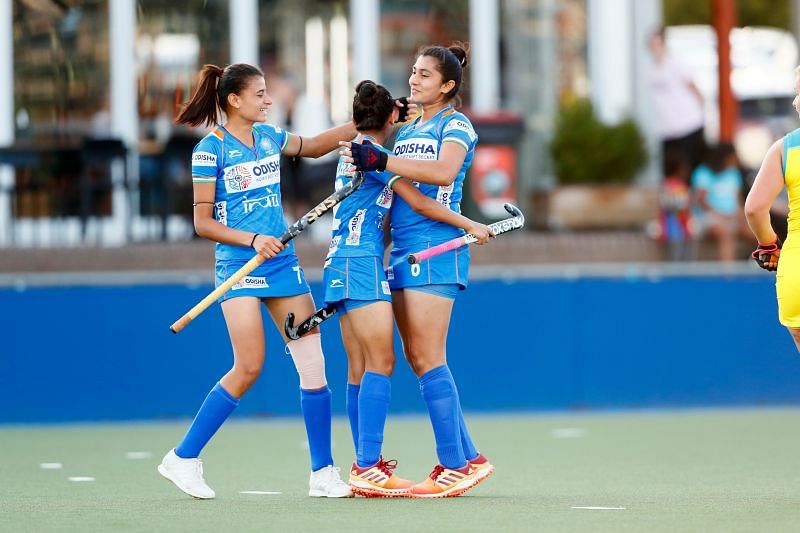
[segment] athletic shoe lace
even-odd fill
[[[385,460],[381,457],[375,467],[381,470],[385,474],[390,477],[393,475],[393,471],[397,466],[397,460],[394,459],[390,460]]]
[[[444,465],[438,464],[434,467],[434,468],[429,477],[434,481],[436,481],[438,477],[442,474],[445,469]]]

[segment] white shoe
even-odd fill
[[[165,478],[171,481],[183,492],[197,499],[211,499],[215,498],[215,493],[206,483],[203,477],[203,470],[202,461],[197,458],[181,458],[176,455],[174,449],[168,452],[164,457],[161,463],[157,468],[159,473]]]
[[[351,497],[353,496],[350,486],[341,479],[340,474],[340,468],[330,465],[311,473],[309,483],[309,496],[316,497],[330,497],[334,498]]]

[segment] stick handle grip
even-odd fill
[[[170,330],[174,333],[178,333],[183,329],[194,319],[225,293],[234,285],[260,265],[267,259],[263,255],[257,254],[238,270],[228,279],[217,287],[210,293],[193,307],[179,319],[170,326]]]
[[[430,258],[447,252],[455,249],[465,244],[468,244],[476,241],[475,237],[468,233],[467,235],[461,236],[422,251],[411,254],[408,257],[408,262],[411,264],[419,263]]]

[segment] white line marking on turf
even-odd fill
[[[63,467],[62,463],[54,462],[50,462],[52,463],[40,463],[40,468],[43,469],[62,469]]]
[[[610,507],[588,506],[573,506],[572,509],[587,510],[626,510],[626,508],[624,507]]]
[[[76,476],[72,477],[68,477],[69,481],[78,482],[91,482],[95,481],[95,477],[85,476]]]
[[[555,438],[579,438],[584,437],[587,433],[586,429],[580,428],[559,428],[552,431],[552,436]]]
[[[126,458],[130,460],[135,460],[148,459],[152,457],[152,453],[145,451],[132,451],[126,453]]]
[[[246,491],[241,491],[238,493],[242,494],[263,495],[281,495],[282,493],[283,492],[270,491],[248,490],[244,490]]]

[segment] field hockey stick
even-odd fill
[[[286,336],[293,340],[297,340],[306,334],[311,330],[332,316],[336,313],[335,307],[331,305],[322,308],[318,310],[312,315],[296,326],[294,326],[295,313],[288,313],[285,320],[284,329]]]
[[[478,241],[477,237],[471,234],[465,235],[416,253],[410,254],[407,261],[411,264],[416,264],[441,254],[455,249],[465,244],[469,244]],[[518,229],[523,227],[525,218],[522,212],[515,206],[507,202],[504,207],[508,213],[514,216],[498,221],[487,226],[497,235]]]
[[[364,177],[363,172],[356,172],[349,183],[326,198],[302,217],[291,225],[279,238],[280,242],[285,244],[301,233],[310,225],[357,189],[363,183]],[[238,270],[232,276],[210,293],[174,323],[170,326],[170,330],[177,334],[187,325],[238,282],[266,260],[261,254],[257,254]]]

